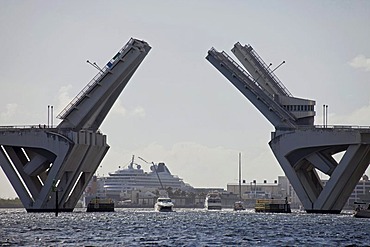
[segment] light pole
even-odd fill
[[[51,120],[50,118],[51,124],[52,129],[53,127],[53,105],[51,105]]]
[[[323,126],[325,129],[325,104],[323,104]]]
[[[96,62],[91,63],[89,60],[85,61],[90,64],[92,66],[98,70],[103,73],[104,72],[96,63]]]
[[[47,126],[48,128],[53,127],[53,105],[48,105],[48,115]]]
[[[50,112],[50,105],[48,105],[48,112],[47,123],[48,128],[49,126]]]
[[[326,128],[327,128],[328,120],[328,106],[329,105],[323,104],[323,127]]]
[[[256,180],[253,180],[254,186],[255,184],[254,189],[254,198],[257,198],[257,192],[256,194],[257,188]]]
[[[328,120],[328,105],[326,105],[326,111],[325,109],[326,116],[325,120],[326,118],[326,126],[327,128]]]
[[[284,64],[285,64],[285,61],[282,61],[276,68],[271,71],[271,73],[272,73],[278,69],[278,68]]]

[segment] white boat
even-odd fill
[[[222,208],[222,203],[220,194],[218,191],[215,191],[208,193],[205,200],[205,208],[208,210],[221,210]]]
[[[354,203],[359,205],[355,208],[355,212],[353,216],[357,218],[370,218],[370,204],[365,208],[362,206],[360,205],[366,205],[366,203]]]
[[[170,198],[168,197],[159,197],[156,202],[154,207],[156,211],[161,212],[172,212],[173,210],[174,204]]]

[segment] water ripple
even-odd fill
[[[20,209],[0,209],[0,246],[124,246],[368,246],[370,242],[368,226],[370,219],[355,219],[350,214],[330,215],[308,214],[296,212],[289,214],[257,214],[250,210],[243,212],[235,212],[231,210],[208,212],[204,210],[182,209],[169,213],[159,213],[149,209],[118,209],[113,213],[87,213],[81,210],[77,210],[72,213],[62,213],[56,218],[54,214],[40,213],[28,213]]]

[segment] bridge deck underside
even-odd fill
[[[0,136],[1,149],[0,150],[0,163],[2,168],[12,184],[27,211],[53,211],[58,205],[59,211],[72,211],[87,184],[110,146],[105,143],[106,137],[100,134],[85,132],[76,133],[71,131],[62,135],[51,132],[46,133],[44,130],[29,130],[25,129],[20,131],[2,132]],[[56,206],[56,195],[55,186],[58,182],[58,201]]]
[[[370,159],[370,133],[354,129],[350,130],[346,129],[314,129],[302,131],[298,130],[277,136],[270,141],[270,146],[307,212],[324,213],[339,213],[342,209],[359,180],[369,165]],[[330,177],[325,185],[317,173],[318,170]],[[333,156],[342,152],[344,154],[338,162]]]

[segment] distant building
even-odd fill
[[[292,208],[298,208],[301,204],[292,187],[288,180],[286,176],[279,176],[277,181],[275,180],[271,183],[264,179],[262,183],[260,183],[256,180],[253,180],[247,183],[244,179],[241,185],[241,197],[243,201],[245,201],[247,206],[253,207],[256,199],[271,198],[280,199],[284,199],[287,197],[291,204]],[[239,196],[239,184],[234,183],[230,184],[227,184],[227,192],[235,194]]]
[[[282,199],[287,197],[293,208],[298,208],[302,205],[297,195],[288,180],[286,176],[279,176],[277,181],[276,179],[273,183],[269,183],[265,179],[263,183],[259,183],[255,180],[248,183],[245,182],[241,184],[241,195],[242,199],[248,203],[252,204],[256,199],[267,198],[271,198]],[[370,202],[370,181],[368,175],[363,175],[363,176],[356,186],[354,190],[347,201],[344,209],[354,209],[354,202],[364,201],[365,202]],[[227,192],[239,195],[239,184],[233,184],[227,184]],[[324,187],[328,180],[322,180]]]
[[[274,198],[283,198],[287,196],[291,197],[291,187],[286,177],[279,176],[277,181],[275,179],[273,183],[268,183],[268,181],[264,179],[263,183],[259,183],[258,181],[254,180],[248,183],[241,183],[241,195],[242,199],[251,199]],[[227,184],[227,192],[239,195],[239,184]]]

